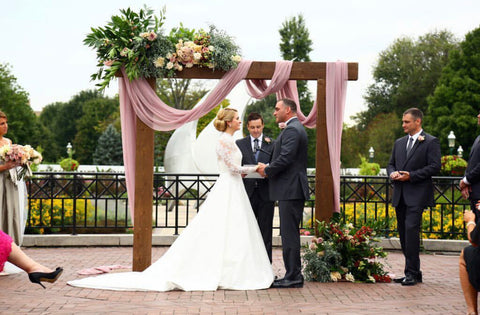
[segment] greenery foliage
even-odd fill
[[[122,140],[121,135],[115,128],[111,123],[101,135],[98,140],[97,146],[93,155],[93,163],[99,165],[123,165],[123,159]]]
[[[383,264],[378,258],[385,258],[387,255],[381,247],[376,247],[374,243],[378,241],[372,228],[367,226],[363,226],[357,230],[352,224],[341,223],[339,220],[332,220],[332,223],[318,222],[318,233],[319,237],[314,237],[311,243],[304,246],[303,259],[304,268],[303,273],[308,281],[329,282],[336,282],[341,279],[353,282],[390,282],[391,280],[387,273]]]
[[[378,175],[380,171],[380,165],[377,163],[371,163],[367,161],[365,157],[361,156],[360,159],[361,159],[361,163],[359,167],[359,175],[372,176]]]
[[[79,162],[71,158],[66,158],[60,161],[60,166],[63,170],[68,172],[72,171],[76,171],[80,165]]]
[[[461,144],[464,149],[464,156],[469,156],[470,149],[476,137],[480,132],[477,119],[480,107],[480,27],[466,34],[464,41],[460,43],[460,49],[452,52],[449,56],[449,61],[443,70],[441,77],[437,86],[433,94],[428,100],[428,111],[429,115],[426,118],[431,133],[435,135],[439,136],[443,151],[448,152],[448,145],[447,136],[451,130],[455,132],[457,145]]]
[[[446,156],[442,156],[441,161],[441,172],[440,170],[441,175],[450,176],[460,176],[464,175],[467,165],[467,161],[460,157],[456,155],[448,155]]]
[[[92,33],[88,34],[83,43],[96,49],[99,70],[91,76],[92,80],[102,80],[98,85],[101,90],[108,86],[110,82],[121,68],[125,66],[125,72],[130,80],[141,77],[173,77],[177,71],[182,71],[184,67],[188,68],[194,65],[227,71],[235,67],[240,60],[238,47],[226,33],[218,30],[212,24],[208,32],[202,30],[196,31],[185,28],[181,24],[179,28],[174,28],[167,37],[161,28],[164,23],[165,8],[161,11],[159,16],[155,16],[153,10],[146,7],[137,13],[130,9],[120,10],[121,15],[112,16],[111,20],[106,26],[91,29]]]

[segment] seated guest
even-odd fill
[[[54,283],[63,271],[63,269],[59,267],[54,271],[38,263],[25,254],[13,241],[9,235],[0,230],[0,271],[3,271],[4,265],[6,261],[11,263],[28,273],[29,278],[32,283],[38,283],[44,288],[46,287],[41,283],[42,281]]]

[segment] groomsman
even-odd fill
[[[464,199],[469,199],[472,205],[472,210],[477,218],[480,214],[480,212],[475,206],[480,199],[480,136],[478,136],[473,143],[472,148],[470,151],[470,155],[468,158],[468,163],[467,168],[465,171],[465,175],[461,181],[460,179],[460,188],[462,191],[462,195]],[[477,116],[477,122],[480,126],[480,112]]]
[[[262,179],[244,178],[243,180],[245,187],[248,196],[259,226],[270,261],[272,263],[272,228],[274,212],[274,201],[270,200],[269,193],[269,180],[266,178]],[[259,162],[266,164],[270,163],[274,144],[271,138],[263,136],[264,123],[263,118],[259,113],[250,113],[247,118],[247,127],[250,134],[244,138],[237,140],[236,143],[242,154],[242,165],[255,165]]]
[[[298,288],[303,287],[304,280],[301,272],[300,241],[299,225],[302,219],[305,200],[309,198],[308,178],[306,173],[307,163],[307,133],[297,117],[297,105],[292,99],[283,99],[276,102],[274,114],[277,123],[286,123],[285,127],[276,139],[271,163],[269,165],[261,164],[257,170],[262,176],[267,176],[270,180],[270,194],[271,198],[278,201],[280,220],[280,230],[282,242],[283,258],[286,271],[284,278],[274,281],[273,288]]]
[[[396,211],[397,223],[401,246],[405,259],[404,277],[396,278],[394,282],[407,286],[422,282],[422,274],[420,270],[420,261],[419,252],[421,220],[424,208],[434,205],[433,183],[431,177],[435,175],[440,171],[441,163],[441,157],[439,140],[423,131],[422,126],[423,114],[418,108],[411,108],[404,112],[402,120],[402,127],[407,135],[396,140],[387,169],[388,174],[393,181],[394,190],[392,203]]]

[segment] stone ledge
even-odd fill
[[[56,235],[25,235],[22,246],[27,247],[71,247],[94,246],[133,246],[133,234],[84,234],[74,235],[58,234]],[[423,246],[426,251],[432,251],[437,252],[441,251],[448,252],[459,252],[465,247],[469,245],[469,242],[465,240],[451,240],[423,239]],[[152,235],[152,245],[157,246],[170,246],[178,236],[172,236]],[[378,245],[388,250],[400,250],[399,238],[382,238]],[[273,236],[273,246],[281,246],[281,240],[280,236]],[[301,236],[301,241],[303,245],[311,240],[312,236]]]

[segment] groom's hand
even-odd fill
[[[258,163],[258,166],[257,171],[262,177],[266,177],[265,170],[264,172],[266,165],[267,164],[262,163]]]

